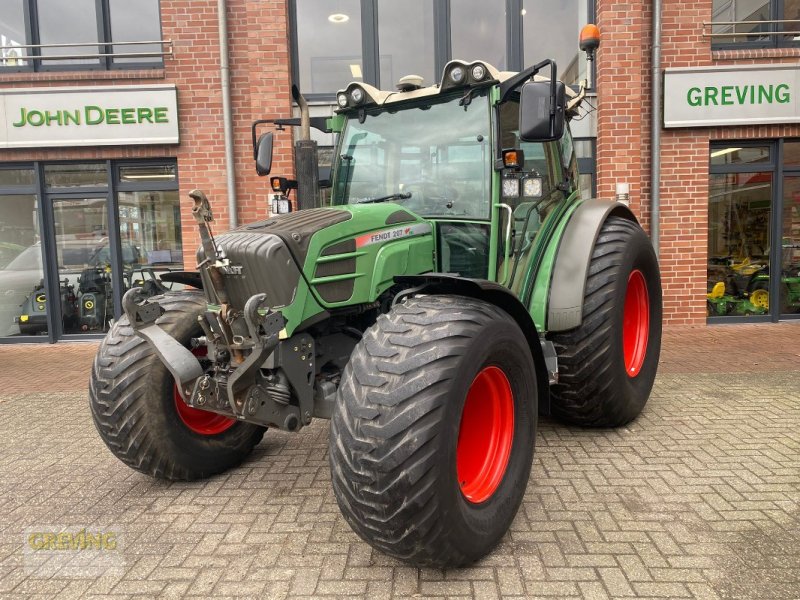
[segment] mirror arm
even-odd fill
[[[509,95],[544,68],[550,65],[551,69],[551,90],[553,95],[555,95],[555,90],[557,74],[557,70],[556,63],[550,59],[546,59],[537,64],[524,70],[500,84],[500,103],[505,102]],[[554,108],[551,108],[552,114],[554,114]]]

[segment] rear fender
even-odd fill
[[[550,390],[551,372],[556,372],[555,355],[546,360],[543,345],[544,339],[537,330],[532,318],[521,302],[509,289],[489,280],[463,278],[455,275],[439,273],[426,273],[428,274],[396,276],[394,282],[411,288],[398,294],[398,298],[415,293],[438,294],[452,294],[470,297],[484,301],[499,307],[509,314],[517,323],[528,341],[536,370],[538,394],[538,412],[544,415],[550,414]]]
[[[625,204],[596,199],[583,202],[572,215],[559,243],[550,287],[546,327],[548,332],[568,330],[579,326],[582,322],[583,304],[586,282],[592,254],[600,229],[608,217],[617,216],[638,223],[632,211]]]

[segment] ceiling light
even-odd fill
[[[521,15],[524,16],[525,16],[527,12],[525,8],[522,8],[520,12]]]
[[[711,153],[709,157],[714,158],[742,150],[742,148],[738,147],[728,147],[730,148],[725,148]]]
[[[362,79],[363,75],[361,67],[359,64],[350,64],[349,66],[351,73],[352,77],[358,79]]]
[[[349,16],[345,14],[341,13],[335,13],[328,16],[329,21],[335,24],[340,24],[349,21]]]

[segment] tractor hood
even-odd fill
[[[283,309],[290,322],[307,319],[314,313],[333,307],[374,302],[380,294],[393,285],[395,275],[417,274],[434,270],[433,224],[395,203],[382,203],[302,210],[246,225],[217,236],[216,243],[227,263],[222,272],[232,305],[240,309],[253,294],[266,293],[271,308]],[[204,287],[209,291],[212,287],[204,275]],[[201,248],[198,252],[198,263],[205,258]]]

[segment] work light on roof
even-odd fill
[[[337,104],[338,104],[340,108],[346,108],[348,104],[348,99],[346,94],[344,93],[341,93],[337,94]]]
[[[360,104],[364,99],[365,95],[363,89],[359,87],[354,87],[350,93],[350,97],[354,104]]]
[[[486,76],[486,71],[485,67],[481,64],[473,65],[471,72],[472,78],[476,81],[480,81]]]
[[[456,66],[451,69],[450,74],[450,78],[454,83],[459,84],[463,82],[465,78],[466,73],[464,68],[460,66]]]

